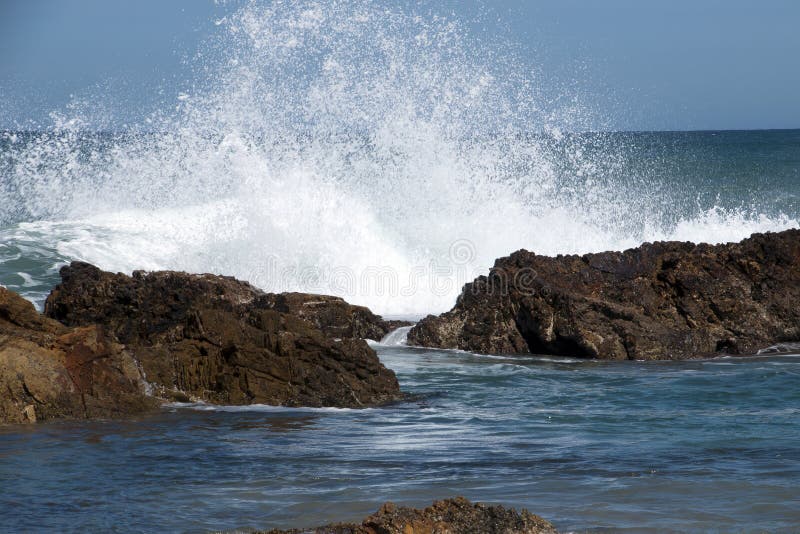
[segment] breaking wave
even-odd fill
[[[197,80],[175,103],[121,133],[97,133],[90,102],[79,102],[53,116],[53,128],[36,134],[5,133],[0,190],[0,217],[6,245],[35,243],[54,258],[48,272],[60,262],[80,258],[110,270],[175,269],[235,275],[272,291],[298,290],[336,294],[384,313],[418,314],[449,309],[462,284],[488,269],[495,259],[521,247],[545,254],[622,249],[660,238],[715,242],[741,239],[753,232],[797,226],[796,216],[749,203],[693,202],[682,185],[659,180],[654,167],[630,160],[639,142],[636,137],[584,132],[599,116],[566,89],[554,103],[548,81],[507,40],[478,38],[458,19],[421,10],[387,8],[371,1],[343,2],[293,1],[246,5],[218,22],[219,32],[192,61]]]

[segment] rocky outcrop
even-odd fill
[[[106,418],[134,415],[154,410],[160,404],[155,399],[148,397],[141,373],[131,352],[108,336],[102,327],[95,325],[77,328],[69,328],[55,321],[42,317],[26,299],[0,286],[0,398],[0,423],[27,423],[53,419]]]
[[[45,315],[70,326],[100,325],[133,352],[147,380],[161,396],[182,400],[194,399],[223,404],[246,404],[259,403],[275,405],[360,407],[377,405],[400,399],[401,395],[395,375],[381,364],[375,353],[363,340],[345,336],[344,332],[361,334],[372,317],[365,316],[359,307],[353,307],[347,316],[348,304],[340,299],[317,297],[325,306],[304,306],[311,300],[289,299],[291,306],[278,296],[266,294],[246,283],[227,277],[169,272],[136,272],[131,276],[104,272],[88,264],[76,262],[61,270],[62,283],[54,289],[45,304]],[[342,336],[334,339],[316,324]],[[336,311],[326,315],[320,312],[327,307]],[[296,309],[317,311],[306,314],[297,313]]]
[[[715,245],[669,242],[653,243],[622,252],[546,257],[522,250],[497,261],[488,276],[482,276],[465,286],[454,308],[442,316],[425,318],[409,332],[408,344],[432,347],[455,348],[484,353],[533,353],[620,360],[684,359],[719,354],[751,354],[774,343],[800,341],[800,230],[788,230],[780,233],[756,234],[739,243]]]
[[[303,533],[326,534],[556,534],[556,530],[549,522],[524,510],[520,512],[500,506],[489,506],[478,503],[474,504],[461,497],[436,502],[431,506],[422,510],[397,506],[391,503],[384,504],[378,512],[367,518],[360,524],[339,524],[300,530],[271,530],[265,534],[299,534]]]
[[[92,265],[81,262],[74,262],[61,269],[62,283],[53,290],[46,303],[45,314],[68,324],[113,323],[117,333],[124,340],[150,335],[141,330],[141,319],[152,325],[160,318],[167,323],[184,320],[189,301],[193,304],[226,303],[234,307],[253,306],[299,317],[310,322],[326,336],[333,338],[357,338],[378,340],[397,327],[412,324],[400,321],[386,321],[365,307],[349,304],[340,297],[300,293],[266,293],[245,282],[229,277],[206,274],[189,274],[169,271],[153,272],[135,271],[132,277],[119,273],[104,272]]]
[[[391,331],[402,326],[408,326],[414,323],[402,321],[387,321],[378,316],[365,307],[349,304],[340,297],[291,292],[293,293],[268,294],[263,297],[272,309],[300,317],[310,321],[327,335],[336,338],[354,338],[369,339],[379,341]]]

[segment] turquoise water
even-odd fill
[[[553,521],[562,531],[619,532],[796,532],[800,521],[800,502],[795,495],[800,474],[800,356],[679,362],[584,362],[531,357],[502,358],[455,352],[377,346],[382,362],[397,371],[403,389],[423,396],[419,401],[381,409],[359,410],[288,409],[264,407],[213,409],[206,406],[170,407],[157,416],[122,422],[61,423],[0,429],[0,524],[4,532],[38,531],[203,532],[250,527],[306,526],[363,517],[387,500],[418,506],[459,493],[476,500],[525,507]]]

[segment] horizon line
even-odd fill
[[[617,130],[566,130],[558,129],[560,133],[567,135],[582,134],[641,134],[664,133],[730,133],[753,132],[783,132],[800,131],[800,126],[796,127],[764,128],[737,128],[711,129],[707,128],[697,129],[662,129],[647,130],[643,129]],[[0,134],[32,134],[61,133],[69,131],[80,133],[105,134],[148,134],[169,133],[169,130],[137,130],[132,128],[116,130],[108,129],[94,129],[88,128],[74,129],[64,128],[20,129],[0,127]],[[514,134],[552,135],[554,132],[540,131],[521,131]]]

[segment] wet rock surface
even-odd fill
[[[379,405],[400,399],[401,395],[395,375],[381,364],[373,350],[356,336],[379,324],[380,318],[332,297],[313,297],[324,305],[306,307],[312,296],[282,298],[261,291],[247,283],[227,277],[170,272],[136,272],[131,276],[106,272],[86,263],[75,262],[61,270],[62,283],[54,289],[45,304],[45,315],[70,326],[100,325],[134,353],[146,378],[161,396],[178,400],[200,400],[223,404],[244,404],[261,403],[274,405],[359,407]],[[316,311],[302,314],[296,310],[308,308]],[[335,309],[327,316],[319,310]]]
[[[349,524],[345,523],[307,529],[272,530],[265,534],[299,534],[303,533],[324,534],[557,534],[553,525],[540,517],[523,510],[519,512],[499,506],[490,506],[478,503],[474,504],[463,498],[459,497],[435,502],[432,506],[422,509],[416,509],[397,506],[391,503],[386,503],[374,514],[366,518],[359,524]]]
[[[739,243],[716,245],[670,242],[652,243],[622,252],[546,257],[522,250],[497,260],[489,275],[480,277],[465,286],[453,310],[439,316],[427,316],[410,331],[407,342],[414,345],[468,350],[481,353],[512,354],[532,353],[619,360],[685,359],[720,354],[747,355],[774,344],[800,341],[800,229],[775,233],[755,234]]]

